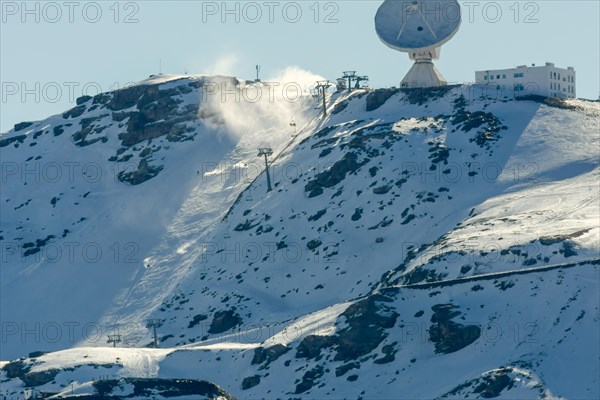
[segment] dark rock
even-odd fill
[[[75,118],[76,118],[80,116],[84,113],[86,109],[86,105],[79,105],[64,113],[63,116],[64,119]]]
[[[297,384],[296,388],[295,393],[296,394],[304,393],[310,389],[316,384],[318,379],[324,375],[324,371],[322,366],[317,366],[312,369],[306,372],[303,377],[301,382]]]
[[[366,355],[379,346],[382,341],[387,337],[386,329],[390,329],[395,325],[398,315],[392,308],[386,305],[391,299],[383,295],[372,295],[349,306],[341,315],[346,318],[347,326],[336,333],[336,343],[337,343],[335,360],[348,361],[355,360],[359,357]]]
[[[387,100],[400,91],[397,89],[379,89],[369,93],[366,99],[366,111],[368,112],[373,111],[384,105]]]
[[[550,98],[548,97],[537,95],[528,95],[516,97],[516,100],[523,101],[532,101],[544,104],[548,106],[562,109],[571,110],[580,110],[581,107],[570,104],[566,101],[567,99]]]
[[[327,209],[326,208],[324,209],[319,211],[314,215],[308,218],[309,223],[310,222],[312,221],[316,221],[319,219],[326,213]]]
[[[385,185],[387,186],[383,186],[379,187],[373,189],[373,193],[376,194],[380,195],[388,193],[391,189],[393,187]]]
[[[243,379],[242,384],[242,390],[247,390],[256,386],[260,384],[260,377],[259,375],[255,375],[253,376],[247,377]]]
[[[384,356],[373,361],[376,364],[384,364],[392,362],[395,360],[395,354],[396,354],[398,350],[395,346],[398,343],[395,343],[390,345],[386,345],[382,347],[382,352]]]
[[[315,239],[313,240],[312,240],[307,243],[307,247],[309,250],[313,250],[317,248],[322,245],[322,242],[320,240],[316,239]]]
[[[53,128],[53,132],[54,136],[60,136],[64,131],[63,126],[61,125],[59,125]]]
[[[203,396],[209,399],[215,400],[219,398],[226,400],[235,400],[235,398],[213,383],[198,380],[184,379],[133,378],[125,378],[120,380],[100,380],[93,383],[97,395],[86,395],[78,396],[78,399],[89,400],[93,399],[97,400],[116,399],[121,398],[116,394],[111,396],[114,390],[123,385],[133,385],[133,397],[140,398],[154,398],[158,397],[165,398],[186,398]]]
[[[479,326],[473,325],[461,325],[451,320],[461,314],[453,304],[441,304],[431,307],[434,312],[431,318],[432,325],[429,329],[430,340],[435,344],[435,352],[445,354],[453,353],[475,342],[481,336],[481,330]]]
[[[358,362],[351,362],[337,367],[335,371],[336,377],[342,376],[352,369],[359,369],[361,364]]]
[[[325,157],[325,156],[329,155],[332,151],[334,149],[330,148],[327,148],[323,150],[322,151],[319,155],[319,158]]]
[[[232,309],[231,310],[219,311],[214,314],[213,319],[209,328],[208,333],[215,334],[221,333],[229,330],[240,324],[242,322],[242,318]]]
[[[331,336],[325,336],[309,335],[302,340],[297,347],[296,358],[303,358],[320,360],[322,356],[321,357],[321,352],[323,349],[332,347],[336,342],[335,338]]]
[[[87,102],[88,101],[92,99],[92,96],[84,95],[86,96],[82,96],[76,99],[76,105],[80,105]]]
[[[243,223],[241,223],[237,225],[234,229],[234,231],[241,232],[250,230],[259,225],[260,225],[260,222],[254,222],[254,220],[247,220]]]
[[[577,251],[575,249],[576,246],[574,242],[567,240],[566,239],[563,243],[562,249],[558,252],[562,253],[565,258],[578,255]]]
[[[514,381],[508,375],[509,372],[513,372],[511,368],[504,368],[496,371],[492,374],[482,377],[482,382],[472,390],[475,393],[479,393],[482,398],[494,398],[499,396],[505,388],[508,390],[514,386]]]
[[[29,126],[33,125],[34,122],[22,122],[14,125],[14,131],[16,132],[24,129],[29,127]]]
[[[9,138],[3,139],[0,140],[0,148],[5,147],[9,145],[14,142],[24,143],[23,142],[27,136],[25,135],[16,135],[18,136],[13,136]]]
[[[275,345],[267,348],[261,347],[256,348],[252,362],[252,364],[261,364],[266,361],[267,365],[275,361],[282,355],[286,353],[292,349],[284,345],[280,344]]]
[[[437,274],[434,270],[423,268],[425,267],[419,267],[410,272],[405,275],[404,280],[405,284],[411,284],[418,283],[423,281],[430,282],[434,282],[439,281],[447,275],[443,274]]]
[[[422,105],[429,102],[442,98],[457,86],[455,85],[447,85],[449,86],[437,87],[423,88],[419,88],[401,89],[405,95],[405,99],[411,104],[415,104]]]
[[[334,115],[339,113],[346,109],[348,105],[348,103],[347,99],[336,104],[331,112]]]
[[[202,321],[206,320],[208,318],[207,316],[202,314],[197,314],[199,315],[195,315],[188,325],[188,328],[192,328],[197,325]]]
[[[31,369],[31,365],[26,363],[22,360],[17,360],[8,363],[2,367],[2,370],[6,372],[6,376],[11,379],[15,378],[19,378],[25,375]]]
[[[41,386],[53,381],[56,377],[59,371],[58,369],[49,369],[44,371],[34,372],[30,372],[19,378],[24,382],[25,386],[30,387],[34,387]]]
[[[139,162],[137,171],[129,172],[123,171],[118,174],[119,181],[133,185],[138,185],[147,181],[158,175],[158,173],[164,168],[161,166],[150,166],[147,159],[143,159]]]
[[[330,188],[336,185],[346,178],[346,174],[354,172],[364,164],[357,162],[357,155],[353,152],[349,152],[344,155],[343,159],[338,161],[329,169],[320,173],[312,180],[305,185],[305,191],[309,192],[309,197],[314,197],[323,193],[323,188]]]

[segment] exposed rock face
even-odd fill
[[[245,390],[252,388],[260,384],[260,377],[259,375],[255,375],[253,376],[244,378],[242,382],[242,389]]]
[[[209,329],[207,333],[216,334],[221,333],[227,331],[240,324],[242,321],[241,317],[235,312],[232,308],[231,310],[219,311],[215,313]]]
[[[138,185],[146,181],[155,177],[164,168],[161,166],[150,166],[147,159],[142,159],[139,164],[137,170],[132,172],[127,172],[123,171],[119,173],[118,177],[121,182],[127,182],[133,185]]]
[[[374,91],[369,94],[366,99],[366,111],[373,111],[384,105],[387,100],[391,97],[398,92],[398,89],[386,89]]]
[[[205,381],[186,379],[127,378],[118,380],[110,380],[96,381],[93,385],[97,394],[78,396],[77,399],[101,399],[132,398],[180,398],[184,399],[192,397],[203,396],[207,399],[214,399],[235,400],[235,398],[215,384]],[[133,385],[133,390],[129,389]]]
[[[447,354],[455,352],[469,345],[477,340],[481,334],[481,327],[474,325],[462,325],[451,320],[460,315],[460,311],[454,311],[457,307],[451,304],[440,304],[432,307],[434,313],[431,318],[432,325],[429,330],[430,339],[435,345],[436,353],[440,353]]]
[[[335,352],[334,361],[353,362],[370,353],[379,346],[388,335],[387,331],[395,325],[398,315],[392,308],[385,305],[392,300],[384,295],[372,295],[362,300],[357,302],[347,308],[341,315],[347,325],[331,336],[324,336],[310,335],[304,338],[298,345],[295,357],[311,359],[318,361],[322,359],[326,351]],[[360,364],[348,364],[347,368],[343,366],[336,374],[341,375],[353,368],[360,368]],[[388,358],[378,363],[386,363],[395,352],[393,346],[388,346],[384,351]],[[316,378],[309,374],[309,379],[305,380],[311,382]]]
[[[357,155],[351,151],[345,154],[343,159],[337,162],[329,169],[317,175],[314,180],[308,182],[305,187],[305,192],[310,192],[308,196],[310,198],[315,197],[323,193],[323,188],[330,188],[341,182],[346,176],[349,173],[355,172],[362,164],[357,161]]]
[[[50,369],[38,372],[31,372],[32,365],[19,360],[6,364],[2,369],[8,378],[18,378],[28,387],[35,387],[43,385],[50,382],[55,378],[59,371],[56,369]]]
[[[26,139],[26,135],[21,135],[17,136],[12,136],[12,137],[0,140],[0,148],[5,147],[15,142],[22,143]],[[17,144],[14,146],[16,147],[19,145]]]
[[[290,348],[284,345],[279,344],[266,348],[260,347],[256,349],[252,362],[252,364],[261,364],[266,363],[267,366],[272,362],[278,359],[282,355],[290,351]]]
[[[14,131],[16,132],[24,129],[32,125],[34,123],[32,122],[22,122],[14,125]]]

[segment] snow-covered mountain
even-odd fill
[[[488,93],[481,87],[467,85],[423,90],[380,89],[337,93],[328,97],[328,117],[320,117],[317,103],[311,96],[277,97],[280,85],[247,82],[228,77],[158,76],[122,90],[78,100],[76,108],[39,122],[19,124],[0,138],[2,161],[2,262],[1,277],[2,359],[14,361],[2,364],[2,394],[17,399],[27,387],[45,395],[132,398],[180,396],[187,398],[478,398],[599,398],[600,321],[598,267],[600,263],[599,104],[580,100],[515,99]],[[273,190],[269,193],[259,146],[273,148],[270,168]],[[159,348],[153,348],[153,330],[146,321],[156,319]],[[108,335],[120,335],[117,349],[107,342]]]

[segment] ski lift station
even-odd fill
[[[475,71],[475,80],[477,84],[492,86],[499,90],[506,91],[523,92],[523,94],[533,94],[547,97],[560,98],[576,98],[576,74],[573,67],[561,68],[556,67],[554,63],[546,62],[544,66],[530,66],[522,65],[515,68],[493,70],[479,71]]]

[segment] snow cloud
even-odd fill
[[[292,132],[291,121],[295,122],[298,130],[308,123],[313,116],[316,103],[310,91],[315,82],[324,78],[311,72],[303,70],[297,67],[289,67],[260,82],[238,80],[237,78],[223,76],[225,68],[211,78],[207,78],[203,88],[199,112],[200,116],[208,126],[240,140],[244,137],[260,135],[266,144],[272,136],[284,133],[289,136]],[[231,58],[227,58],[222,61],[217,62],[216,65],[227,65]]]

